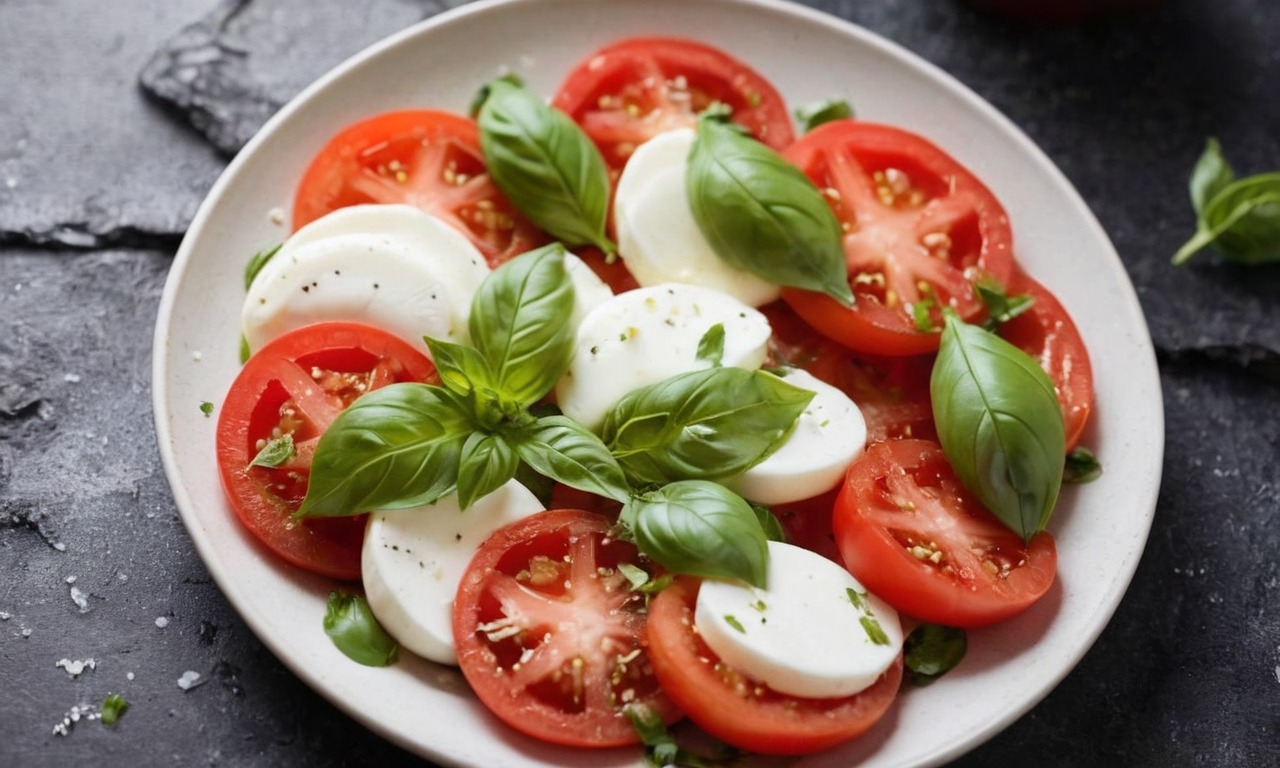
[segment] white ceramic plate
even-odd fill
[[[1084,442],[1097,450],[1107,470],[1098,482],[1066,491],[1051,526],[1061,555],[1058,584],[1043,601],[1012,622],[971,634],[969,655],[956,671],[931,688],[908,691],[874,730],[856,743],[801,761],[803,766],[917,766],[941,763],[975,747],[1030,709],[1072,669],[1098,636],[1124,594],[1144,546],[1156,503],[1163,445],[1161,391],[1149,336],[1131,285],[1105,233],[1061,173],[1015,126],[959,83],[921,59],[853,25],[799,6],[772,0],[503,0],[472,5],[440,15],[368,49],[327,75],[280,111],[230,165],[200,209],[178,253],[162,299],[155,336],[154,403],[162,459],[182,517],[208,569],[252,629],[298,676],[353,717],[406,748],[443,763],[473,766],[636,765],[638,749],[578,753],[534,742],[505,729],[482,709],[454,670],[409,658],[386,670],[356,666],[335,650],[320,628],[325,599],[333,584],[288,568],[263,552],[233,521],[219,485],[214,456],[214,419],[201,414],[201,402],[220,403],[239,366],[237,347],[243,269],[247,256],[287,234],[273,214],[289,208],[294,185],[313,153],[339,128],[375,112],[412,106],[465,110],[477,86],[503,69],[515,70],[535,90],[549,96],[572,65],[602,44],[624,35],[665,34],[697,37],[744,59],[775,84],[793,106],[842,95],[856,105],[859,116],[905,127],[930,137],[983,178],[1009,209],[1020,262],[1058,295],[1080,326],[1091,353],[1097,391],[1096,419]]]

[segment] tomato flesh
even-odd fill
[[[337,208],[366,203],[399,203],[413,205],[443,220],[468,237],[494,267],[547,240],[544,234],[525,219],[498,190],[485,168],[476,124],[467,118],[436,110],[405,110],[377,115],[352,125],[337,134],[317,153],[300,181],[295,197],[292,222],[295,230]]]
[[[1056,575],[1056,550],[1052,536],[1043,530],[1027,543],[997,519],[960,483],[937,442],[922,440],[893,440],[872,445],[850,468],[838,497],[833,519],[833,532],[844,564],[864,586],[901,612],[922,620],[957,627],[978,627],[1004,620],[1027,609],[1048,591]]]
[[[365,516],[297,520],[292,517],[305,497],[315,443],[340,412],[363,393],[397,381],[434,381],[435,368],[424,354],[384,331],[352,323],[321,323],[288,333],[262,347],[246,364],[233,383],[220,410],[215,446],[223,485],[235,517],[266,547],[297,567],[339,579],[354,580],[360,577],[360,550],[364,534]],[[295,445],[295,456],[279,467],[249,466],[268,441],[290,435]]]
[[[716,48],[690,40],[662,37],[622,39],[591,54],[569,73],[551,103],[571,116],[598,146],[610,168],[618,172],[638,146],[663,131],[695,125],[697,114],[716,102],[730,107],[732,119],[766,144],[780,151],[791,143],[794,136],[789,113],[781,96],[765,78],[737,59]]]
[[[978,280],[991,276],[1003,284],[1012,270],[1012,233],[1007,214],[991,192],[959,163],[924,138],[896,127],[845,119],[821,125],[792,144],[783,154],[818,186],[842,224],[849,279],[856,301],[851,309],[822,294],[796,289],[785,289],[783,297],[814,329],[853,349],[883,355],[915,355],[937,350],[943,307],[950,307],[967,320],[980,316],[985,310],[973,287]]]
[[[655,597],[650,606],[648,636],[653,667],[664,687],[689,718],[708,733],[740,749],[771,755],[801,755],[826,749],[863,734],[877,722],[895,699],[902,676],[902,655],[873,686],[853,696],[830,699],[805,699],[777,693],[721,662],[698,635],[693,619],[699,581],[681,578]]]
[[[481,546],[462,578],[454,610],[454,633],[460,668],[476,694],[490,711],[519,732],[557,744],[581,747],[605,747],[636,743],[640,740],[623,709],[627,704],[645,704],[667,723],[679,718],[679,711],[660,688],[649,661],[644,636],[644,596],[632,591],[618,564],[634,564],[638,558],[634,545],[611,537],[611,519],[581,510],[555,510],[534,515],[498,531]]]

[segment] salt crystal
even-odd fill
[[[284,224],[285,220],[285,213],[283,209],[278,207],[274,207],[269,212],[269,216],[271,223],[278,226]]]
[[[11,618],[11,614],[4,611],[0,611],[0,621],[6,621]]]
[[[184,672],[177,682],[178,687],[185,691],[189,690],[200,684],[201,676],[198,672],[188,670]]]
[[[168,625],[169,621],[167,617],[161,616],[155,619],[155,625],[159,628],[164,628]]]
[[[92,658],[81,660],[72,660],[64,658],[55,663],[56,667],[63,668],[74,680],[87,669],[96,670],[96,661]]]
[[[61,542],[57,542],[52,545],[56,551],[62,552],[66,551],[66,544]]]
[[[196,362],[200,362],[203,358],[203,353],[198,350],[192,352],[192,359]]]
[[[23,628],[21,631],[21,636],[25,638],[29,637],[32,634],[32,630],[29,628]]]
[[[135,674],[132,672],[128,672],[126,675],[127,680],[131,681],[135,679]]]
[[[72,586],[70,590],[70,596],[79,609],[79,613],[87,613],[90,609],[88,602],[87,595],[77,587]]]
[[[65,382],[72,383],[77,383],[81,381],[81,377],[74,373],[68,373],[63,376]]]
[[[74,584],[78,578],[72,574],[64,579],[65,583],[70,584]]]

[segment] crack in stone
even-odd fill
[[[49,523],[47,514],[31,501],[8,499],[0,499],[0,529],[28,530],[36,534],[47,546],[56,551],[65,551],[66,545],[58,541],[57,533]]]
[[[1201,346],[1174,348],[1156,348],[1158,364],[1163,368],[1167,367],[1185,369],[1211,367],[1223,367],[1256,375],[1264,380],[1280,383],[1280,351],[1254,343],[1243,343],[1227,345],[1208,344]]]
[[[95,251],[115,248],[175,252],[186,232],[158,231],[127,225],[122,225],[100,228],[79,221],[71,222],[59,222],[40,229],[0,230],[0,247],[10,247],[46,250]]]

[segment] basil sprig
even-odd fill
[[[390,385],[361,396],[332,423],[317,444],[307,493],[297,516],[348,516],[375,509],[399,509],[431,503],[456,490],[463,509],[520,473],[522,462],[542,474],[573,487],[623,501],[631,496],[619,466],[596,436],[558,415],[534,415],[532,405],[548,392],[567,367],[574,339],[568,331],[573,305],[572,285],[564,268],[564,247],[556,243],[522,255],[498,268],[483,281],[473,300],[469,328],[474,348],[428,338],[443,386],[407,383]]]
[[[1217,141],[1210,138],[1192,173],[1189,184],[1191,201],[1197,216],[1197,232],[1174,254],[1173,263],[1182,265],[1205,247],[1212,246],[1228,261],[1249,265],[1280,262],[1280,171],[1239,178],[1226,160]]]
[[[723,111],[711,110],[698,119],[697,138],[689,154],[686,193],[697,225],[722,261],[778,285],[796,287],[825,293],[847,306],[854,302],[848,279],[840,223],[812,182],[799,170],[769,148],[728,123]]]
[[[808,133],[820,125],[837,120],[852,118],[854,114],[853,108],[846,99],[827,99],[799,107],[795,109],[795,116],[801,126],[802,133]]]
[[[767,538],[755,511],[745,500],[717,483],[700,480],[683,480],[668,484],[657,490],[636,495],[624,507],[620,520],[633,537],[640,551],[673,572],[705,577],[739,579],[755,586],[765,588],[768,561]]]
[[[739,475],[772,453],[782,443],[815,393],[792,385],[777,376],[761,370],[751,371],[733,367],[719,367],[684,373],[630,392],[611,408],[606,416],[600,435],[633,485],[642,486],[687,479],[714,479]]]
[[[522,86],[516,78],[504,77],[488,82],[477,98],[478,107],[473,109],[480,131],[480,142],[488,171],[497,186],[529,220],[569,246],[592,245],[611,255],[617,248],[605,235],[609,193],[608,167],[596,146],[573,120]]]
[[[1033,358],[987,330],[966,324],[948,309],[939,351],[931,375],[931,400],[941,446],[959,478],[996,517],[1027,541],[1047,524],[1062,484],[1065,435],[1060,406],[1049,378]]]

